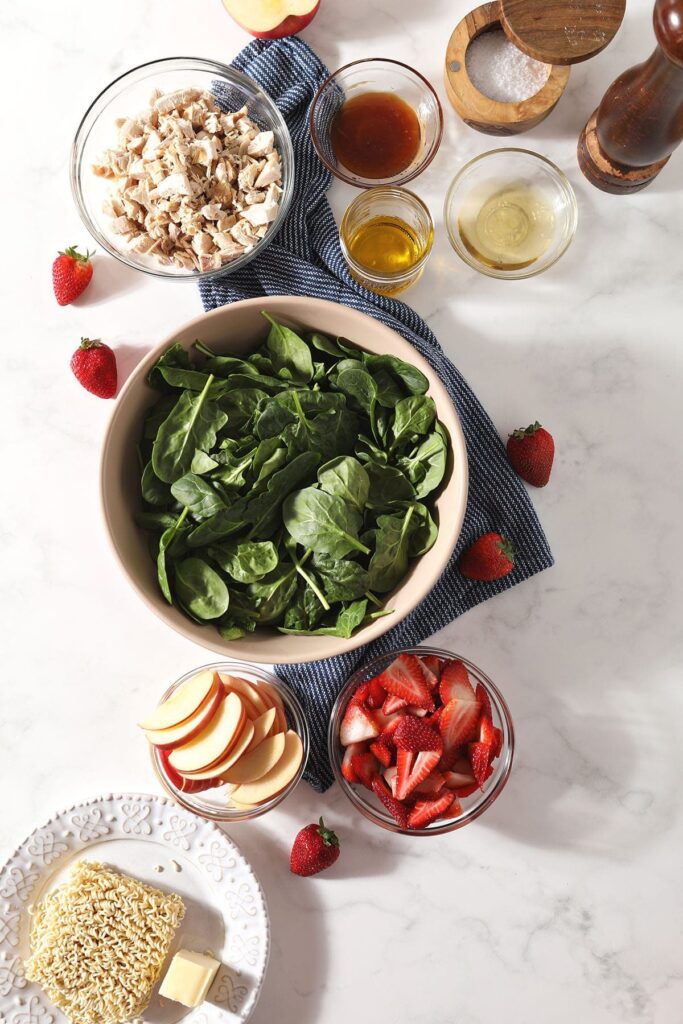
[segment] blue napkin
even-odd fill
[[[356,667],[381,653],[400,647],[417,645],[470,608],[554,564],[550,549],[525,489],[509,465],[504,446],[491,421],[464,379],[444,354],[428,325],[408,306],[394,299],[373,294],[356,283],[350,276],[340,248],[337,227],[325,195],[332,177],[318,159],[311,142],[307,117],[311,100],[329,73],[314,52],[298,37],[272,41],[255,40],[232,62],[236,68],[253,78],[275,99],[289,126],[295,151],[297,182],[292,207],[278,236],[262,255],[229,277],[199,284],[205,309],[262,295],[308,295],[339,302],[374,316],[408,340],[433,366],[457,407],[466,439],[470,473],[468,505],[461,536],[448,566],[431,593],[407,618],[373,643],[329,660],[295,666],[278,666],[279,676],[295,691],[306,708],[311,732],[311,750],[305,778],[316,789],[323,792],[333,781],[327,753],[327,729],[332,705],[343,683]],[[497,531],[509,538],[517,549],[514,572],[500,580],[486,583],[469,581],[458,572],[457,562],[462,551],[484,532]]]

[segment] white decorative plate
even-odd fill
[[[247,1021],[254,1009],[263,981],[269,957],[269,923],[263,892],[251,868],[234,843],[214,824],[191,814],[168,799],[154,795],[108,795],[73,806],[34,830],[0,870],[0,1023],[5,1024],[64,1024],[66,1020],[37,985],[25,980],[22,959],[27,955],[30,923],[28,907],[66,877],[75,858],[101,861],[158,888],[174,891],[183,898],[187,912],[175,938],[171,953],[181,947],[212,953],[222,964],[204,1005],[192,1011],[154,994],[143,1018],[146,1024],[174,1024],[184,1017],[188,1024],[212,1024]]]

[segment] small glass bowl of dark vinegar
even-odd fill
[[[399,186],[415,178],[431,163],[440,145],[443,129],[443,111],[433,87],[420,73],[403,63],[383,58],[376,58],[349,63],[329,77],[320,88],[311,107],[310,118],[311,137],[320,159],[336,177],[359,188],[387,185]]]

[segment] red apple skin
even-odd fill
[[[172,743],[168,744],[154,744],[161,751],[169,751],[179,746],[186,744],[200,732],[206,728],[217,711],[224,698],[223,688],[218,686],[215,693],[199,711],[195,713],[198,720],[196,726],[186,735]]]
[[[159,755],[163,770],[168,780],[175,788],[181,792],[189,794],[201,792],[223,784],[219,779],[197,780],[190,780],[180,775],[169,763],[169,752],[165,749],[159,749]]]
[[[238,24],[253,36],[257,38],[268,39],[276,39],[297,34],[308,26],[315,16],[319,9],[321,0],[318,0],[318,2],[308,14],[299,16],[295,15],[289,15],[277,26],[266,32],[259,32],[254,30],[237,19],[233,13],[228,10],[228,12]]]

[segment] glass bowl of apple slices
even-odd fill
[[[346,683],[333,708],[328,735],[329,755],[335,777],[352,804],[371,821],[385,829],[405,835],[438,835],[458,829],[477,819],[498,798],[510,774],[514,750],[514,730],[508,706],[495,684],[476,665],[452,652],[426,646],[390,651],[363,665]]]
[[[301,703],[273,674],[257,666],[239,662],[220,662],[199,668],[187,673],[170,686],[153,712],[139,724],[148,740],[154,769],[164,789],[183,807],[205,818],[221,822],[248,820],[272,810],[292,792],[302,777],[309,752],[309,732]]]

